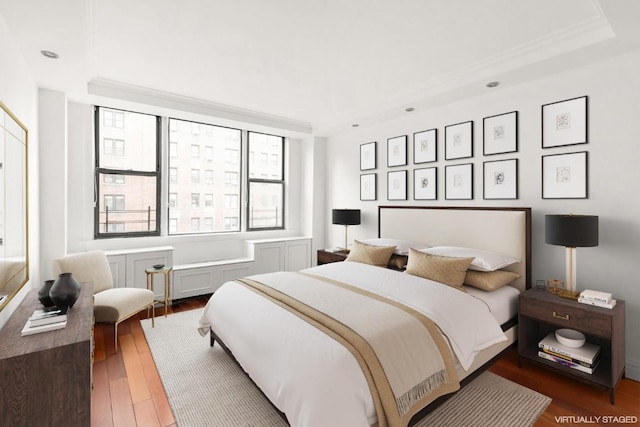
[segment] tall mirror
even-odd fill
[[[5,307],[10,300],[29,279],[28,250],[28,241],[27,176],[27,153],[28,133],[27,129],[9,110],[4,104],[0,102],[0,249],[0,310]]]

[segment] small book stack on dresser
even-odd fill
[[[25,324],[24,328],[22,329],[21,334],[23,336],[60,329],[66,327],[67,321],[67,314],[57,307],[49,307],[42,309],[38,309],[34,311]]]

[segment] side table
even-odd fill
[[[164,304],[165,312],[165,317],[167,317],[168,306],[170,299],[170,293],[172,277],[172,267],[165,266],[161,268],[149,268],[145,269],[146,277],[146,287],[150,290],[154,291],[154,276],[157,274],[164,274],[164,300],[154,300],[154,302]]]

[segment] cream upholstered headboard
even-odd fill
[[[523,291],[531,286],[531,208],[469,207],[378,206],[378,235],[382,238],[402,239],[420,242],[430,246],[461,246],[492,251],[515,257],[521,260],[521,263],[514,264],[506,269],[520,274],[522,276],[511,285]]]

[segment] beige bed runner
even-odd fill
[[[245,278],[236,281],[262,295],[323,331],[346,347],[354,356],[360,365],[367,380],[376,409],[379,426],[406,426],[414,415],[436,398],[459,389],[459,385],[450,351],[437,327],[429,318],[410,308],[399,303],[347,284],[311,274],[287,272],[279,272],[260,276],[261,282]]]

